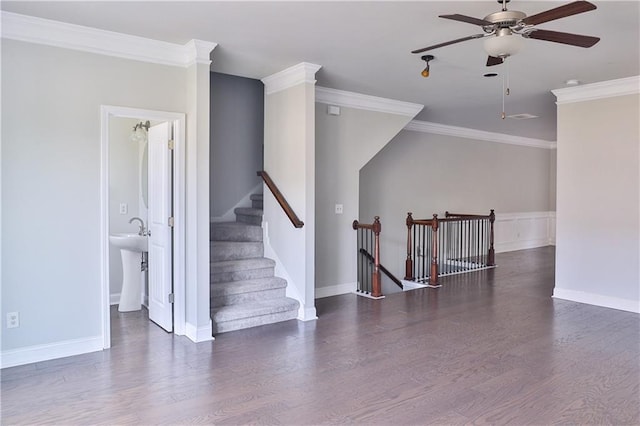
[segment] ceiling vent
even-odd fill
[[[509,118],[517,120],[524,120],[529,119],[538,118],[538,116],[526,113],[521,113],[523,114],[515,114],[507,116],[507,118]]]

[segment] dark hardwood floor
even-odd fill
[[[640,322],[637,314],[553,299],[554,248],[549,247],[497,255],[498,269],[442,278],[441,289],[422,289],[373,300],[350,294],[317,300],[318,320],[305,323],[294,321],[220,335],[212,342],[193,344],[185,338],[167,334],[149,322],[145,313],[112,313],[113,348],[106,351],[5,369],[1,373],[1,424],[305,424],[350,423],[399,425],[403,424],[640,424]]]

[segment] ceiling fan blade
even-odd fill
[[[504,59],[502,58],[490,56],[488,56],[486,66],[493,66],[501,64],[504,62]]]
[[[459,14],[451,14],[449,15],[441,15],[438,17],[472,24],[482,26],[492,26],[493,23],[485,20]]]
[[[587,48],[596,44],[601,38],[596,37],[574,34],[540,29],[531,32],[528,36],[529,38],[565,44]]]
[[[526,25],[538,25],[538,24],[566,17],[596,9],[597,6],[587,1],[577,1],[552,9],[533,15],[527,17],[522,20]]]
[[[426,47],[421,49],[414,50],[410,53],[416,54],[442,47],[469,40],[479,38],[485,37],[485,34],[477,34],[475,35],[469,36],[449,41],[434,45]]]

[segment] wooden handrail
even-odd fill
[[[401,281],[396,277],[385,267],[381,264],[379,266],[381,271],[390,279],[400,288],[403,289],[404,287]],[[360,248],[360,253],[364,255],[371,263],[375,263],[375,261],[374,257],[363,248]]]
[[[424,271],[425,264],[423,259],[422,264],[415,264],[412,231],[416,225],[423,227],[423,240],[424,240],[424,229],[430,229],[430,247],[425,250],[430,252],[430,271],[428,276],[430,285],[437,285],[439,273],[439,254],[438,249],[441,244],[445,243],[450,246],[449,240],[439,241],[442,236],[438,231],[441,226],[451,224],[455,227],[458,222],[463,226],[467,226],[463,230],[467,243],[472,239],[468,236],[471,230],[486,229],[483,237],[475,237],[475,252],[472,246],[465,246],[467,255],[475,253],[476,259],[480,259],[479,249],[482,247],[480,238],[489,238],[485,241],[488,245],[486,253],[486,266],[491,267],[495,266],[494,231],[495,213],[492,209],[489,215],[455,213],[445,212],[445,218],[438,218],[435,213],[432,219],[413,219],[412,213],[408,213],[406,218],[407,234],[407,255],[405,263],[405,280],[414,280],[414,266],[418,265]],[[425,249],[423,241],[421,247]],[[445,227],[445,232],[450,227]],[[489,225],[481,225],[483,222]],[[463,240],[459,240],[461,245]]]
[[[257,175],[261,177],[274,196],[285,213],[292,223],[295,228],[301,228],[304,226],[304,222],[300,220],[276,185],[270,177],[266,171],[258,171]]]

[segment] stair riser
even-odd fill
[[[236,220],[239,222],[248,224],[253,225],[258,225],[258,226],[262,224],[262,217],[260,216],[247,215],[239,214],[236,213]]]
[[[261,300],[273,299],[286,296],[286,288],[278,288],[245,293],[220,296],[215,296],[211,298],[211,307],[217,307]]]
[[[215,283],[235,281],[248,280],[259,278],[274,277],[274,267],[269,267],[267,268],[262,268],[243,270],[219,272],[212,272],[211,277],[211,283]]]
[[[263,257],[264,253],[264,248],[262,242],[241,242],[215,243],[215,242],[211,244],[210,256],[210,260],[214,262],[221,261],[245,259]]]
[[[210,241],[251,242],[262,242],[263,238],[263,232],[261,227],[252,226],[248,227],[239,227],[235,226],[231,227],[227,227],[219,225],[212,224],[210,230]]]
[[[295,319],[297,318],[297,309],[289,311],[281,312],[274,314],[260,316],[228,321],[213,323],[213,333],[216,334],[264,325]]]
[[[259,209],[263,209],[263,201],[261,200],[253,200],[252,203],[252,208]]]

